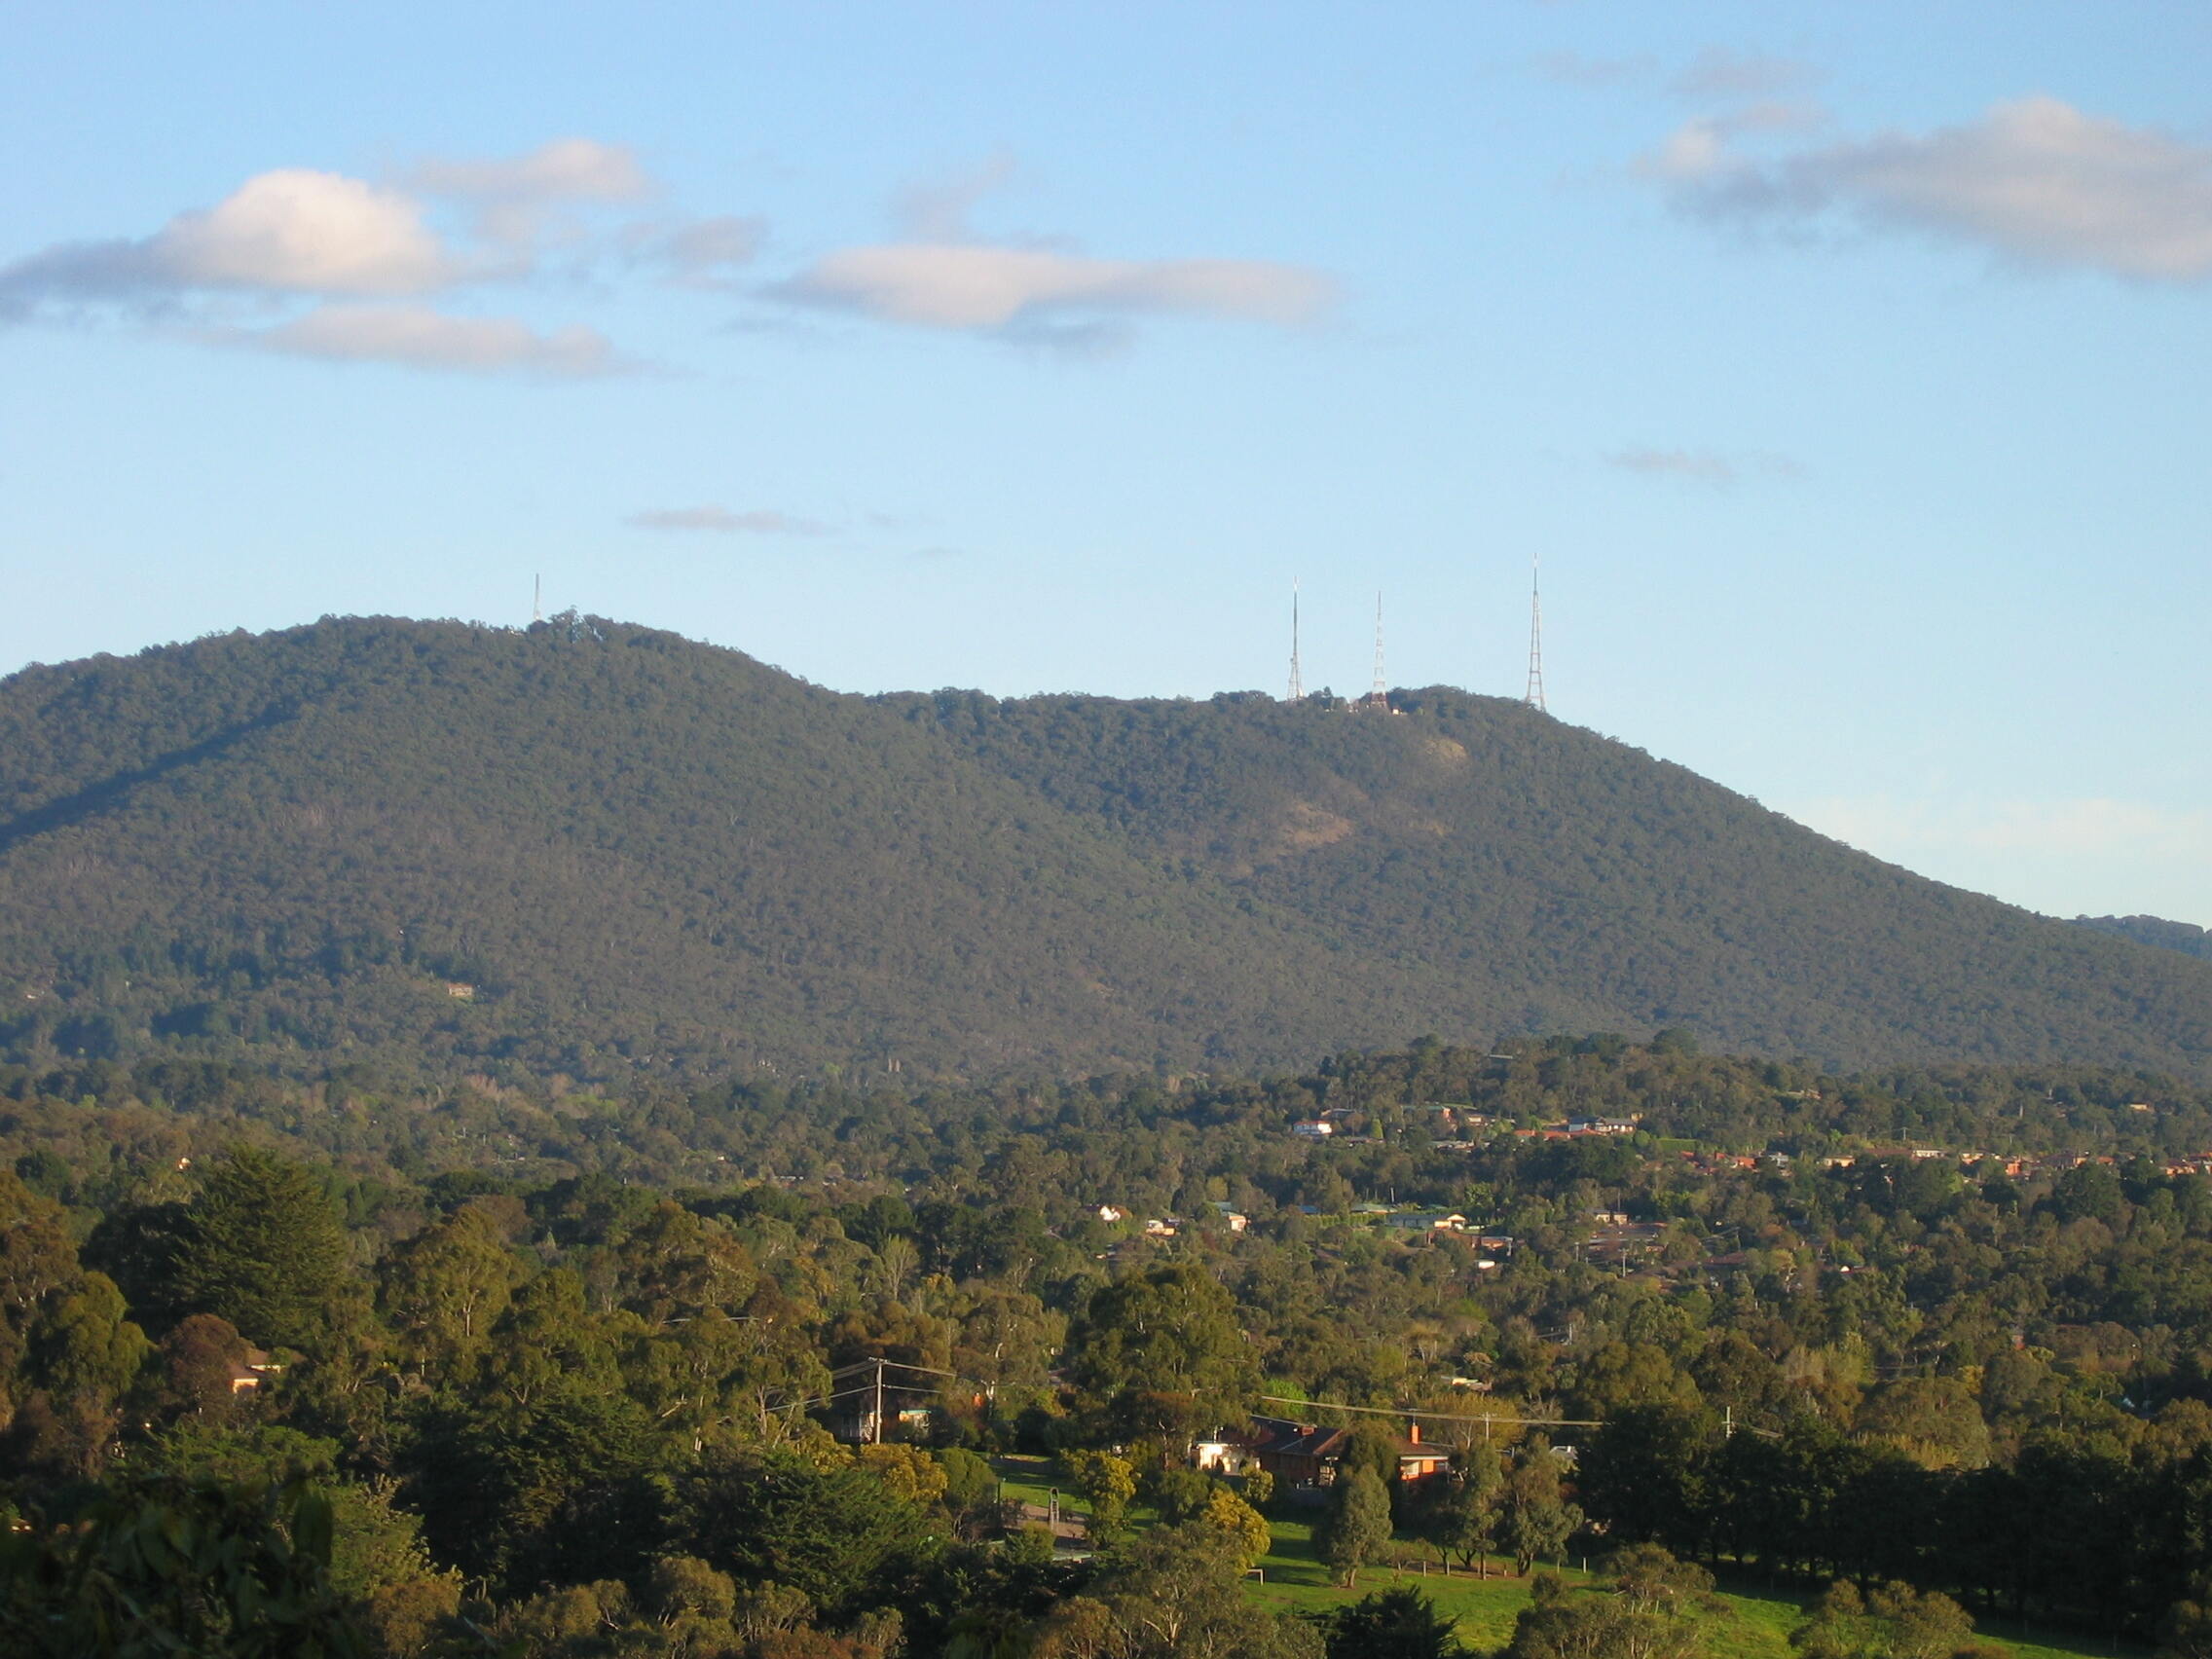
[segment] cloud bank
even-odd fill
[[[977,200],[1012,177],[1014,162],[1004,153],[953,179],[903,191],[895,204],[904,240],[837,249],[774,283],[750,276],[768,233],[764,221],[747,215],[608,217],[655,194],[657,186],[628,147],[570,136],[509,158],[422,160],[389,184],[297,166],[253,175],[211,206],[177,213],[149,237],[56,244],[0,268],[0,323],[73,320],[153,324],[212,345],[293,355],[440,369],[575,377],[621,367],[610,342],[587,327],[539,328],[458,300],[497,288],[581,291],[578,277],[604,286],[628,275],[780,304],[839,310],[893,323],[1073,346],[1111,341],[1137,314],[1188,314],[1291,326],[1313,319],[1335,297],[1334,283],[1317,272],[1287,264],[1226,258],[1100,259],[1051,247],[985,242],[970,236],[967,218]]]
[[[2212,147],[2191,144],[2157,129],[2088,115],[2056,98],[2039,95],[1996,105],[1975,121],[1924,133],[1893,133],[1759,160],[1734,148],[1735,131],[1712,118],[1686,124],[1639,168],[1664,189],[1677,208],[1703,219],[1751,227],[1815,228],[1840,220],[1873,231],[1904,231],[1976,246],[2020,265],[2082,268],[2147,281],[2194,282],[2212,277]]]

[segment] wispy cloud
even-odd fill
[[[1978,247],[2024,265],[2084,268],[2146,280],[2191,282],[2212,277],[2212,149],[2152,129],[2088,115],[2056,98],[2037,95],[1995,106],[1975,121],[1924,133],[1893,133],[1760,160],[1732,146],[1735,133],[1707,121],[1685,125],[1641,166],[1679,210],[1710,220],[1747,226],[1814,229],[1840,219],[1876,231],[1907,231]]]
[[[1142,313],[1178,313],[1248,319],[1285,326],[1311,320],[1332,302],[1336,285],[1327,277],[1309,269],[1259,261],[1217,259],[1110,260],[1031,248],[910,243],[849,248],[830,254],[774,290],[793,302],[851,310],[882,320],[940,329],[982,331],[1014,330],[1032,323],[1047,328]]]
[[[424,193],[486,202],[631,202],[650,195],[654,185],[629,146],[608,144],[580,136],[552,140],[522,156],[495,159],[432,159],[420,163],[408,173],[408,182]]]
[[[921,243],[964,242],[973,239],[970,219],[977,204],[987,196],[1008,186],[1018,174],[1018,165],[1012,151],[1002,147],[977,166],[938,179],[909,183],[896,194],[892,213],[903,236]]]
[[[224,342],[284,354],[354,362],[381,362],[420,368],[472,372],[511,372],[561,378],[597,377],[625,368],[607,337],[586,327],[571,326],[541,333],[512,318],[449,315],[421,307],[326,305],[274,328],[231,333]]]
[[[972,169],[904,188],[893,202],[902,240],[837,249],[766,290],[768,297],[798,305],[846,311],[887,322],[936,329],[976,332],[1076,348],[1114,344],[1132,317],[1144,313],[1183,313],[1295,325],[1317,317],[1336,298],[1336,283],[1315,270],[1282,263],[1228,258],[1112,259],[1093,257],[1035,240],[1016,242],[980,240],[969,223],[977,203],[1016,176],[1017,162],[1002,149]]]
[[[1650,476],[1671,477],[1720,489],[1728,489],[1749,479],[1793,476],[1800,468],[1787,458],[1761,453],[1730,455],[1713,451],[1639,446],[1608,453],[1604,459],[1607,464],[1621,470]]]
[[[1674,78],[1671,89],[1682,96],[1694,98],[1769,97],[1808,86],[1820,78],[1817,69],[1801,60],[1753,53],[1739,53],[1710,45]]]
[[[712,504],[682,508],[645,510],[631,515],[624,521],[634,528],[653,531],[808,537],[831,534],[831,525],[771,509],[735,510]]]
[[[766,220],[756,217],[726,215],[664,223],[644,223],[627,227],[622,239],[630,263],[657,269],[670,280],[682,286],[707,288],[734,287],[737,273],[756,260],[767,233]]]
[[[1618,86],[1642,80],[1652,72],[1654,65],[1649,56],[1614,57],[1590,56],[1569,50],[1541,55],[1531,61],[1531,66],[1541,78],[1561,85],[1589,88]]]

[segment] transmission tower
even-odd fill
[[[1382,597],[1379,590],[1377,603],[1374,675],[1371,697],[1379,707],[1387,703],[1387,689],[1384,666]]]
[[[1294,577],[1293,599],[1292,637],[1287,700],[1294,703],[1303,700],[1304,695],[1299,644],[1299,581]]]
[[[1546,712],[1541,654],[1540,574],[1536,555],[1531,555],[1531,628],[1527,685],[1525,699],[1527,705],[1540,712]]]

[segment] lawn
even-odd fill
[[[1457,1620],[1457,1636],[1479,1652],[1500,1649],[1510,1638],[1517,1615],[1530,1602],[1529,1581],[1505,1575],[1511,1563],[1492,1563],[1490,1578],[1480,1579],[1456,1570],[1447,1577],[1430,1566],[1363,1569],[1355,1591],[1338,1589],[1313,1552],[1309,1520],[1282,1518],[1270,1521],[1275,1542],[1247,1590],[1256,1600],[1284,1610],[1314,1611],[1339,1605],[1376,1589],[1414,1584]],[[1787,1635],[1801,1619],[1805,1596],[1740,1589],[1722,1594],[1730,1615],[1717,1621],[1709,1649],[1714,1659],[1794,1659]],[[1081,1499],[1062,1481],[1054,1460],[1046,1457],[1003,1456],[991,1460],[1005,1481],[1005,1496],[1043,1506],[1056,1482],[1066,1507],[1079,1508]],[[2047,1643],[2006,1635],[2002,1627],[1983,1627],[1982,1640],[2018,1659],[2107,1659],[2143,1654],[2144,1649],[2070,1639]],[[1593,1584],[1596,1577],[1571,1566],[1561,1574],[1572,1584]],[[1410,1564],[1425,1554],[1403,1542],[1395,1550]],[[1131,1518],[1140,1527],[1151,1518],[1140,1506]]]
[[[1483,1580],[1455,1571],[1447,1578],[1431,1567],[1425,1575],[1417,1568],[1372,1568],[1362,1571],[1356,1591],[1338,1590],[1311,1549],[1309,1522],[1282,1519],[1272,1521],[1275,1548],[1259,1565],[1265,1578],[1249,1585],[1254,1598],[1287,1610],[1312,1611],[1341,1604],[1376,1589],[1411,1583],[1457,1619],[1457,1636],[1479,1651],[1495,1650],[1510,1639],[1515,1619],[1530,1599],[1526,1580],[1496,1575],[1511,1566],[1493,1563],[1491,1579]],[[1800,1619],[1803,1598],[1781,1593],[1751,1594],[1740,1592],[1723,1594],[1730,1615],[1717,1621],[1708,1650],[1716,1659],[1793,1659],[1787,1635]],[[1983,1640],[2020,1659],[2076,1659],[2137,1652],[2101,1643],[2050,1645],[2006,1638],[2000,1631],[1984,1630]],[[1589,1584],[1594,1577],[1572,1567],[1562,1574],[1571,1583]]]

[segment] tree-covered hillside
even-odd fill
[[[2127,939],[2140,943],[2178,951],[2212,961],[2212,931],[2191,924],[2147,915],[2080,917],[2074,918],[2077,925],[2111,936]]]
[[[441,1071],[788,1075],[836,1064],[929,1074],[1239,1066],[1427,1032],[1479,1041],[1502,1031],[1686,1025],[1711,1042],[1857,1064],[1972,1056],[2097,1058],[2202,1077],[2212,1065],[2212,966],[2046,920],[1910,876],[1826,841],[1678,768],[1508,703],[1442,690],[1402,694],[1400,717],[1235,695],[1199,703],[834,695],[729,651],[620,624],[574,618],[527,630],[350,619],[25,671],[0,683],[0,1052],[23,1061],[245,1051],[292,1071],[371,1059]]]

